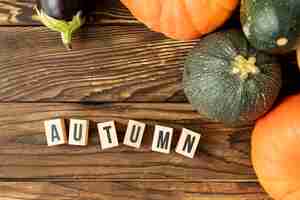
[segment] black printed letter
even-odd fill
[[[75,128],[74,126],[74,130],[73,137],[75,141],[80,141],[82,137],[82,124],[79,124],[79,131],[77,131],[78,124],[74,124]]]
[[[104,127],[102,128],[107,132],[108,142],[111,143],[112,143],[112,137],[111,139],[110,129],[113,127],[109,126]]]
[[[185,141],[185,142],[184,146],[182,150],[185,151],[186,151],[186,147],[187,148],[187,152],[190,153],[191,153],[193,145],[195,141],[195,137],[194,135],[192,141],[191,139],[191,135],[188,135]]]
[[[134,125],[132,129],[131,136],[130,137],[130,141],[133,143],[137,142],[138,138],[140,133],[141,127],[138,126],[138,127],[135,126],[137,125]],[[136,127],[137,129],[137,130],[136,132]]]
[[[56,126],[57,125],[53,124],[51,126],[51,138],[52,142],[55,142],[55,140],[60,141],[60,137]]]
[[[168,149],[169,138],[170,134],[169,132],[165,132],[165,135],[163,131],[159,131],[159,137],[157,145],[157,148]]]

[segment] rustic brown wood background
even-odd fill
[[[0,0],[0,159],[0,200],[61,200],[136,199],[159,200],[163,199],[186,200],[270,200],[258,183],[250,159],[250,138],[253,124],[237,127],[225,127],[221,124],[209,122],[192,110],[185,98],[181,86],[181,79],[184,57],[197,41],[181,42],[165,38],[163,35],[149,31],[145,26],[137,22],[125,8],[116,0],[103,0],[98,2],[96,10],[89,17],[89,23],[74,37],[74,50],[70,52],[65,50],[59,41],[59,35],[46,29],[38,23],[31,20],[33,12],[34,0]],[[55,117],[74,117],[92,120],[92,134],[88,147],[78,147],[64,146],[48,148],[45,141],[43,121]],[[185,127],[202,133],[203,137],[195,159],[188,159],[174,153],[167,155],[151,152],[150,147],[154,123],[176,128],[173,149],[181,128]],[[96,122],[116,120],[120,140],[122,141],[128,119],[136,119],[149,124],[142,148],[137,150],[123,146],[103,152],[99,146],[96,128]],[[281,60],[284,70],[284,86],[281,97],[297,92],[300,87],[299,73],[295,64],[295,54],[282,56]]]

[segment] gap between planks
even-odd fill
[[[226,180],[222,179],[212,179],[194,180],[174,179],[135,179],[131,179],[125,178],[127,179],[109,178],[104,179],[96,178],[66,178],[0,178],[0,183],[3,182],[75,182],[73,181],[80,182],[155,182],[164,182],[185,183],[258,183],[258,179],[234,179],[230,180],[230,179]]]

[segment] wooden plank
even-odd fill
[[[89,0],[87,5],[91,8],[87,18],[87,24],[99,24],[103,25],[112,24],[126,24],[124,25],[133,24],[141,24],[119,0],[100,0],[102,1],[94,0]],[[33,8],[35,5],[36,0],[0,0],[0,26],[17,25],[29,26],[36,25],[42,25],[37,22],[32,20],[31,15],[35,14]],[[239,10],[237,10],[232,17],[234,24],[238,24],[237,21],[239,21]]]
[[[194,45],[196,41],[182,42],[167,39],[160,34],[148,31],[144,26],[107,26],[103,27],[85,27],[74,39],[74,50],[70,52],[65,50],[59,39],[59,35],[49,31],[42,27],[29,28],[19,27],[0,27],[0,42],[2,50],[0,54],[0,101],[19,101],[26,102],[30,101],[89,102],[166,102],[182,102],[186,100],[181,87],[183,64],[186,55]],[[294,54],[282,57],[284,77],[284,93],[289,94],[300,89],[299,72],[295,62],[296,58]]]
[[[56,200],[94,200],[99,199],[112,200],[146,200],[150,199],[161,200],[167,199],[178,200],[260,200],[272,200],[264,192],[257,183],[224,183],[220,182],[204,183],[195,183],[191,182],[187,183],[177,182],[155,183],[147,182],[47,182],[10,182],[6,183],[0,183],[0,198],[3,200],[53,200],[54,195]]]
[[[142,103],[126,104],[111,104],[85,105],[72,103],[0,103],[0,180],[21,180],[25,179],[50,180],[71,180],[79,178],[85,180],[160,180],[211,181],[215,180],[236,181],[252,181],[256,179],[249,157],[249,139],[252,125],[232,128],[226,128],[220,124],[208,122],[190,108],[189,104],[170,104],[166,103],[146,104]],[[72,118],[90,120],[91,134],[88,147],[68,146],[47,147],[43,124],[45,120],[59,117],[67,119]],[[175,147],[183,127],[202,133],[202,138],[194,159],[190,159],[175,153]],[[151,147],[154,126],[156,124],[174,128],[174,134],[171,151],[168,155],[152,152]],[[115,120],[119,141],[122,146],[104,151],[100,150],[98,135],[96,124],[111,120]],[[129,119],[140,121],[147,124],[143,141],[142,148],[138,149],[129,147],[121,144],[126,131],[127,125]]]
[[[133,102],[181,101],[185,100],[181,87],[182,65],[186,54],[196,42],[181,42],[168,39],[159,34],[148,31],[144,26],[106,26],[104,27],[87,27],[77,34],[73,42],[74,51],[66,51],[59,39],[59,34],[49,31],[42,27],[29,28],[19,27],[0,27],[0,42],[2,50],[0,54],[0,101],[59,101],[74,102],[78,101],[87,102],[95,101],[110,102],[118,102],[122,101]]]
[[[89,0],[89,4],[94,8],[89,14],[88,19],[88,23],[93,24],[114,24],[127,23],[125,24],[132,23],[138,23],[126,8],[121,4],[119,0],[102,0],[100,4],[98,0]],[[0,25],[23,25],[27,26],[36,25],[40,25],[40,23],[33,21],[31,17],[34,13],[35,0],[2,0],[0,3]]]
[[[122,24],[135,23],[133,24],[139,23],[135,19],[125,7],[121,4],[119,0],[100,0],[102,1],[94,0],[88,0],[89,6],[93,8],[89,14],[88,19],[88,23],[93,24]],[[33,21],[31,17],[34,13],[35,0],[0,0],[0,25],[24,25],[29,26],[36,25],[40,25],[40,23]]]

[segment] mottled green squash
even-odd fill
[[[185,94],[192,105],[200,114],[214,121],[222,122],[226,124],[235,125],[251,122],[263,115],[269,110],[279,94],[282,82],[281,71],[280,66],[274,57],[258,51],[251,47],[242,32],[238,30],[231,30],[224,32],[220,32],[212,34],[200,40],[186,59],[183,82]]]
[[[283,53],[294,50],[300,38],[300,0],[242,0],[241,5],[241,21],[243,30],[249,41],[254,47],[260,50],[264,50],[270,53]]]

